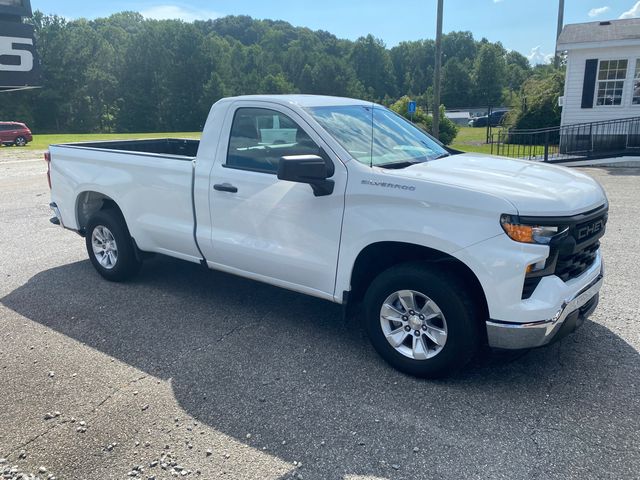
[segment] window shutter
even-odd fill
[[[581,108],[593,108],[594,97],[596,78],[597,75],[598,59],[587,59],[585,65],[585,70],[583,84]]]

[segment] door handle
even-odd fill
[[[219,191],[235,193],[239,190],[234,186],[228,183],[224,183],[222,184],[214,184],[213,188],[215,189],[213,190]]]

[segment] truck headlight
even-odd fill
[[[529,243],[546,245],[550,243],[553,238],[567,231],[569,227],[565,228],[555,226],[533,225],[527,225],[520,223],[517,216],[502,214],[500,220],[501,226],[505,232],[512,240],[523,243]]]

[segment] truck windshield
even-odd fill
[[[399,168],[447,156],[448,152],[437,141],[402,117],[383,107],[354,105],[352,106],[330,106],[309,108],[310,113],[320,124],[331,135],[345,148],[354,159],[366,165],[382,167]]]

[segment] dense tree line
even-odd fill
[[[390,49],[371,35],[352,41],[341,39],[327,32],[294,27],[284,21],[256,20],[246,16],[230,16],[214,20],[189,23],[176,20],[157,21],[144,19],[140,14],[128,12],[90,21],[83,19],[71,21],[37,12],[33,17],[44,78],[43,89],[3,94],[0,106],[0,118],[26,121],[37,132],[104,132],[193,131],[201,129],[211,104],[223,96],[260,93],[308,93],[358,97],[391,104],[406,95],[418,100],[420,105],[428,106],[431,100],[434,60],[434,42],[430,40],[404,42]],[[448,107],[500,104],[510,94],[516,94],[533,71],[527,59],[519,53],[506,51],[501,44],[475,40],[470,32],[452,32],[443,37],[443,78],[442,103]]]

